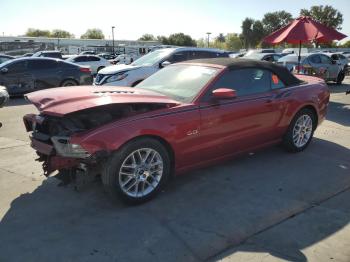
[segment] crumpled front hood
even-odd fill
[[[140,68],[140,66],[136,66],[130,65],[121,64],[119,65],[115,65],[109,66],[104,68],[99,71],[99,74],[115,74],[119,72],[129,71],[130,70],[134,70]]]
[[[97,87],[93,86],[78,86],[76,87],[67,87],[53,88],[34,92],[26,95],[26,98],[36,106],[39,111],[45,114],[57,116],[61,116],[86,109],[111,104],[121,104],[144,103],[167,104],[170,106],[181,104],[180,103],[164,95],[155,92],[142,89],[126,87],[115,87],[101,86]]]

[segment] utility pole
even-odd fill
[[[114,40],[114,32],[115,26],[112,26],[112,51],[114,56],[115,52],[115,48],[113,47],[115,47]]]
[[[207,45],[209,49],[209,43],[211,32],[207,32],[206,35],[207,33]]]

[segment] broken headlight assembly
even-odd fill
[[[70,141],[69,137],[67,137],[53,136],[51,139],[53,143],[55,149],[58,155],[65,157],[74,158],[88,158],[90,155],[87,151],[78,144],[71,144]]]

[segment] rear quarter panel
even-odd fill
[[[298,111],[305,107],[310,106],[314,108],[317,114],[318,124],[320,124],[324,119],[326,115],[329,101],[329,90],[327,85],[323,79],[315,77],[302,75],[297,75],[298,78],[305,82],[300,85],[286,88],[284,96],[288,102],[282,126],[288,127],[293,118]]]

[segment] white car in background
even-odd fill
[[[202,48],[180,47],[178,48],[166,48],[157,50],[149,53],[136,60],[129,65],[121,64],[115,65],[102,69],[97,75],[95,79],[94,85],[128,86],[135,86],[143,80],[169,64],[186,61],[189,60],[206,58],[229,57],[228,53],[218,49]]]
[[[111,66],[111,63],[107,60],[101,57],[94,55],[79,55],[71,57],[70,57],[66,59],[66,61],[84,66],[88,66],[91,70],[92,74],[96,74],[102,69],[106,67]]]

